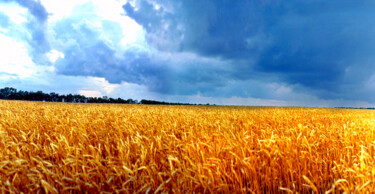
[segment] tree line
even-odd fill
[[[194,104],[183,103],[174,103],[164,102],[152,100],[147,100],[143,99],[139,102],[130,98],[126,100],[121,98],[113,99],[115,98],[109,98],[105,96],[101,97],[87,97],[83,95],[73,94],[61,95],[55,92],[49,93],[45,93],[41,91],[34,92],[32,91],[26,91],[18,90],[14,88],[10,87],[7,87],[0,89],[0,99],[15,100],[37,101],[56,102],[84,103],[109,103],[132,104],[151,104],[174,105],[193,105]]]

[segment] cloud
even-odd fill
[[[16,40],[16,39],[8,37],[0,33],[0,60],[1,58],[0,72],[7,77],[11,75],[11,76],[15,76],[23,78],[28,77],[35,73],[37,68],[32,61],[28,56],[28,52],[23,43]]]
[[[31,14],[40,22],[43,23],[47,20],[48,16],[48,14],[46,10],[39,0],[4,0],[4,2],[16,2],[20,5],[28,9]]]
[[[66,57],[64,55],[64,54],[54,49],[53,48],[50,52],[46,53],[47,56],[52,63],[55,63],[58,59]]]
[[[81,90],[77,92],[79,93],[77,94],[83,95],[87,97],[100,97],[104,96],[101,92],[93,90]]]
[[[215,57],[231,61],[232,76],[224,79],[242,81],[251,80],[258,75],[264,75],[267,79],[257,78],[259,82],[279,81],[289,85],[296,91],[308,93],[327,99],[341,98],[348,99],[359,99],[363,97],[351,94],[358,92],[370,94],[375,90],[364,90],[362,85],[367,82],[374,73],[374,42],[373,38],[375,9],[374,3],[366,1],[300,1],[294,0],[286,2],[276,1],[189,1],[154,1],[140,0],[133,4],[128,3],[123,6],[125,12],[146,30],[146,39],[148,44],[160,51],[177,52],[192,52],[205,57]],[[253,96],[257,94],[257,90],[249,90],[248,96]]]
[[[64,58],[57,59],[55,66],[57,73],[65,75],[103,77],[111,83],[118,84],[125,82],[144,85],[151,91],[166,94],[188,94],[205,93],[212,90],[225,83],[224,76],[227,72],[226,66],[224,61],[212,58],[200,57],[193,53],[174,53],[154,51],[141,39],[136,38],[133,42],[128,42],[125,46],[123,43],[124,32],[121,26],[118,22],[109,20],[104,20],[91,15],[89,10],[93,10],[92,3],[79,5],[76,9],[80,14],[76,14],[74,10],[70,16],[62,19],[55,22],[51,29],[56,32],[52,39],[53,44],[58,51],[64,53]],[[89,15],[82,14],[85,9],[84,13],[89,13]]]
[[[201,1],[197,2],[189,1],[156,1],[157,3],[145,0],[140,0],[134,8],[130,3],[125,4],[123,7],[129,17],[135,19],[138,23],[142,25],[147,32],[146,37],[150,44],[161,50],[176,51],[174,50],[193,51],[205,55],[229,57],[228,58],[249,56],[248,50],[258,49],[262,41],[268,41],[261,38],[268,39],[259,35],[262,31],[262,16],[261,11],[265,9],[257,3],[246,1],[233,2],[223,1]],[[246,44],[246,39],[250,41],[250,45]]]
[[[45,52],[49,52],[50,48],[49,42],[46,35],[46,22],[48,18],[48,14],[43,5],[41,5],[40,1],[30,0],[5,0],[0,3],[0,26],[3,22],[4,34],[10,37],[27,42],[28,46],[27,48],[33,61],[37,64],[43,65],[47,65],[49,64],[48,60],[45,56]]]
[[[7,28],[9,26],[10,20],[8,16],[3,13],[0,12],[0,27],[3,28]]]
[[[148,98],[157,100],[214,103],[223,104],[244,104],[295,105],[326,104],[346,104],[369,105],[374,102],[375,58],[375,39],[371,37],[375,32],[375,4],[368,1],[329,1],[317,0],[297,1],[239,1],[209,0],[205,1],[139,0],[132,1],[70,0],[65,1],[53,0],[5,0],[0,2],[0,39],[4,44],[0,51],[1,60],[0,77],[2,84],[34,89],[62,92],[73,91],[94,95],[106,95],[116,97]]]

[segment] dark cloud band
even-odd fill
[[[156,3],[145,0],[140,0],[134,8],[129,3],[123,6],[126,13],[144,27],[148,43],[158,49],[177,52],[194,52],[207,57],[217,57],[234,61],[231,68],[235,72],[230,79],[251,79],[255,73],[265,73],[277,80],[293,85],[310,89],[312,93],[324,98],[335,98],[339,95],[343,98],[356,98],[356,96],[347,93],[347,85],[357,85],[359,89],[374,74],[374,41],[373,36],[374,26],[375,4],[367,1],[283,1],[198,1],[156,1]]]

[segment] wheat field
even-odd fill
[[[312,108],[238,107],[210,106],[172,106],[54,103],[10,101],[0,101],[0,192],[25,193],[97,193],[101,192],[120,193],[234,193],[325,192],[331,193],[352,192],[360,193],[375,190],[375,143],[374,138],[375,112],[370,110]]]

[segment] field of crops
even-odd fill
[[[375,123],[375,112],[371,110],[330,109],[316,108],[274,108],[244,107],[190,106],[165,106],[47,103],[37,102],[0,101],[0,192],[51,192],[121,192],[125,193],[166,192],[190,193],[195,192],[238,192],[312,192],[341,192],[345,191],[362,192],[375,191],[375,139],[374,135]]]

